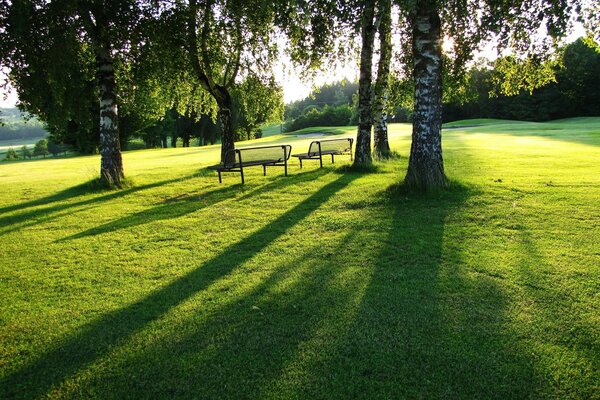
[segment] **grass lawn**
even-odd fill
[[[380,165],[374,174],[345,173],[346,156],[320,170],[316,161],[300,170],[295,161],[287,178],[275,167],[263,178],[261,168],[247,169],[246,185],[239,184],[239,174],[226,174],[220,186],[215,173],[204,168],[218,160],[218,146],[135,151],[123,154],[126,171],[134,186],[120,191],[92,191],[85,183],[98,175],[98,156],[0,164],[0,398],[323,398],[466,398],[545,398],[568,399],[600,398],[600,117],[539,123],[492,121],[474,124],[464,120],[444,132],[444,159],[454,188],[441,194],[409,195],[397,189],[407,169],[410,125],[391,125],[391,144],[403,157]],[[306,152],[311,139],[293,135],[274,135],[245,144],[292,143],[295,152]],[[354,136],[353,127],[326,130]]]

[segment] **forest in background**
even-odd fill
[[[481,60],[470,68],[458,80],[447,76],[444,85],[443,122],[475,118],[491,118],[541,122],[556,119],[583,116],[600,116],[600,46],[590,38],[581,38],[557,51],[552,59],[535,64],[533,60],[521,61],[510,57],[500,58],[494,62]],[[285,108],[285,131],[291,131],[314,126],[356,125],[358,118],[356,110],[358,87],[358,82],[341,81],[315,88],[307,98],[287,104]],[[388,109],[388,122],[412,122],[411,83],[394,77],[391,87],[391,105],[398,105]],[[524,89],[521,80],[526,78],[518,72],[525,69],[535,69],[535,77],[546,82],[533,90]],[[527,74],[529,80],[533,74]]]
[[[48,133],[45,129],[43,123],[33,116],[22,112],[16,108],[0,108],[0,141],[11,140],[20,140],[38,138],[46,136]]]

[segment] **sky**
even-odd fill
[[[307,97],[313,88],[328,83],[339,81],[345,78],[350,81],[354,81],[358,79],[358,68],[357,61],[350,61],[344,65],[339,65],[324,72],[319,73],[312,79],[308,81],[301,78],[299,71],[290,66],[291,63],[284,57],[277,62],[275,69],[275,75],[278,82],[282,85],[284,94],[284,102],[287,103]],[[0,108],[9,108],[14,107],[18,99],[14,90],[8,91],[0,87]],[[482,56],[492,60],[497,57],[494,45],[491,44],[476,53],[475,59]],[[572,32],[567,36],[566,41],[568,43],[573,41],[585,34],[584,27],[580,24],[576,24]],[[5,71],[0,70],[0,82],[4,81],[6,77]]]

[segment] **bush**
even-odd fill
[[[349,105],[344,104],[336,107],[334,107],[327,105],[320,110],[315,107],[307,107],[307,111],[294,120],[287,122],[284,128],[286,132],[290,132],[309,127],[320,126],[345,126],[349,125],[353,114],[352,109]]]
[[[54,156],[56,156],[62,153],[67,153],[68,149],[67,147],[61,144],[55,142],[51,140],[50,140],[48,141],[47,142],[47,148],[48,152]]]
[[[6,155],[5,160],[6,161],[12,161],[19,160],[20,158],[16,151],[12,148],[9,148]]]
[[[36,156],[40,156],[40,155],[44,157],[49,154],[48,147],[48,141],[47,139],[43,139],[38,141],[35,145],[33,155]]]
[[[33,155],[32,151],[25,145],[24,144],[21,148],[21,152],[23,159],[31,159]]]

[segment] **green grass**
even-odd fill
[[[92,191],[86,183],[97,176],[98,156],[0,164],[0,398],[375,398],[598,398],[600,377],[600,117],[539,124],[498,123],[477,128],[460,128],[443,132],[447,173],[456,183],[448,192],[426,195],[407,195],[398,186],[406,171],[410,136],[409,125],[391,125],[391,146],[404,157],[379,165],[376,174],[344,173],[344,156],[320,170],[315,162],[300,170],[295,164],[285,178],[280,168],[271,168],[265,178],[260,168],[248,169],[246,186],[239,184],[239,175],[225,174],[223,185],[205,167],[218,161],[218,146],[135,151],[124,154],[125,169],[135,185],[120,191]],[[272,135],[253,144],[292,143],[295,152],[306,151],[312,138]],[[336,129],[353,136],[354,127]]]
[[[272,123],[266,124],[260,127],[262,134],[263,137],[266,137],[280,134],[281,132],[281,124],[278,122],[274,123]]]

